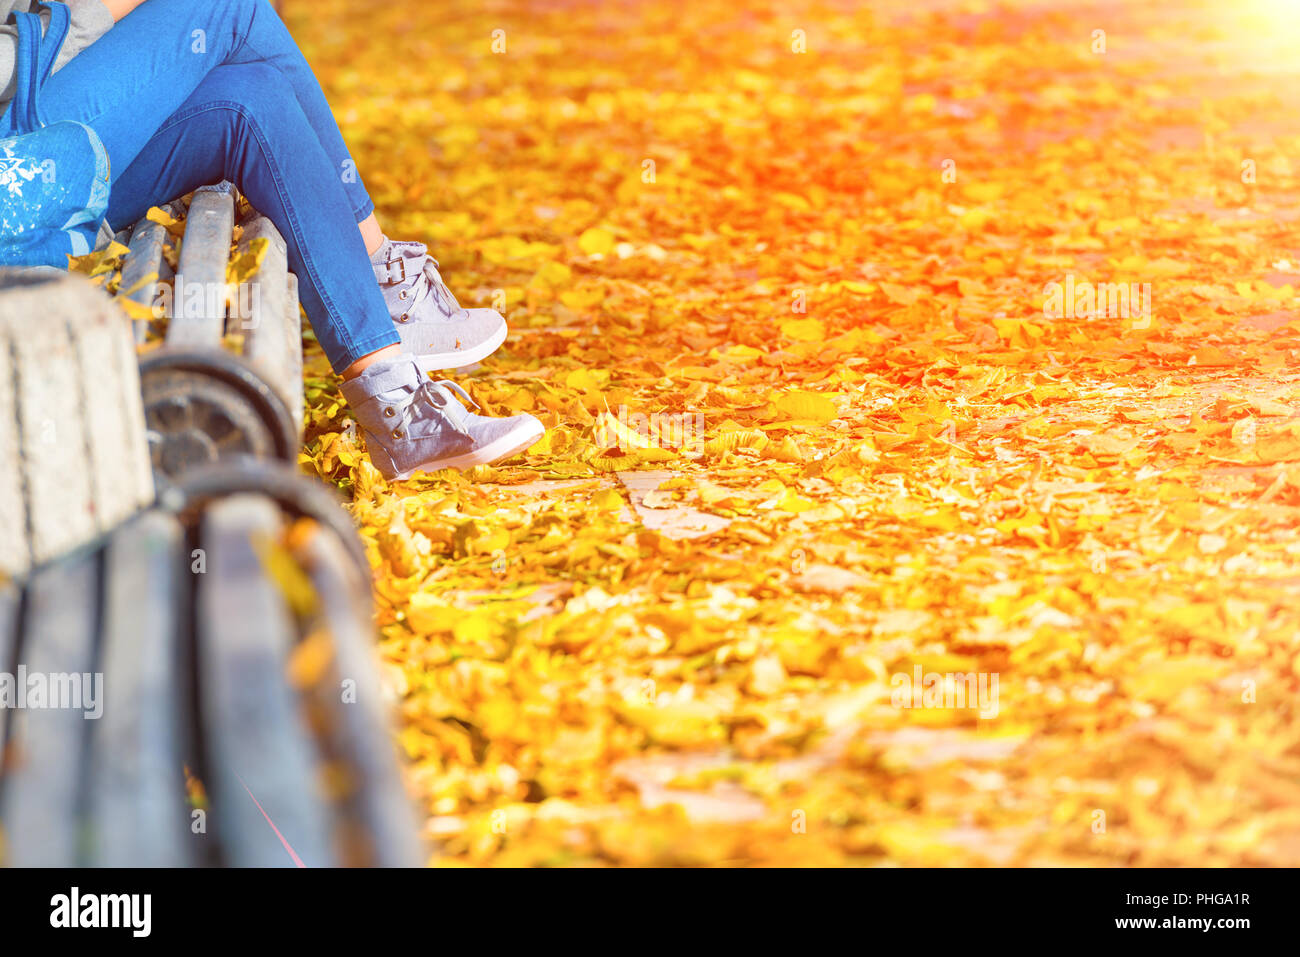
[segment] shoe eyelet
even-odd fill
[[[385,416],[392,417],[396,414],[395,409],[391,407],[386,407],[384,411]]]
[[[408,295],[407,290],[402,290],[399,294],[399,298],[403,300],[407,299]]]
[[[402,323],[407,323],[409,316],[409,314],[403,314],[399,317],[398,321]]]
[[[403,431],[399,429],[392,431],[392,437],[395,439],[403,439],[404,435]]]

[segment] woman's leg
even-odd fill
[[[298,152],[311,156],[314,182],[332,179],[331,193],[342,192],[362,242],[360,253],[368,271],[365,286],[379,283],[390,321],[399,324],[402,351],[418,356],[427,369],[455,368],[480,361],[500,346],[508,333],[503,317],[489,309],[461,309],[445,286],[424,246],[414,243],[386,244],[373,214],[373,206],[317,82],[289,33],[266,0],[147,0],[52,78],[41,93],[48,120],[75,120],[93,127],[105,143],[114,175],[114,196],[124,170],[131,169],[156,132],[180,110],[216,70],[234,66],[259,66],[268,74],[280,97],[294,100],[296,139],[281,140],[275,157],[289,178],[296,176]],[[156,183],[150,188],[137,177],[126,202],[114,203],[114,211],[162,203],[184,192]],[[254,203],[276,222],[293,248],[295,241],[308,249],[304,235],[296,236],[251,194]],[[316,284],[328,301],[329,289],[308,273],[299,278]],[[326,320],[312,313],[310,299],[303,297],[315,324]],[[243,90],[248,105],[255,102],[256,90]],[[200,186],[212,180],[190,176],[187,181]],[[196,160],[193,170],[206,168]],[[356,278],[354,265],[346,273]]]
[[[347,197],[355,222],[367,221],[374,209],[328,104],[308,64],[268,0],[147,0],[58,72],[42,90],[42,107],[49,121],[72,119],[93,127],[106,145],[114,175],[127,169],[166,119],[172,116],[217,66],[260,63],[277,71],[297,101],[311,137],[315,140]]]
[[[545,432],[539,420],[526,414],[497,419],[474,415],[459,404],[455,385],[430,381],[420,361],[428,356],[398,337],[357,224],[364,221],[327,145],[321,142],[289,76],[268,61],[228,62],[207,71],[172,112],[157,123],[113,183],[107,221],[119,229],[138,219],[152,204],[217,180],[228,179],[282,232],[309,319],[334,369],[346,377],[341,389],[363,429],[373,463],[388,478],[403,478],[419,470],[468,467],[508,458],[538,442]],[[140,112],[124,102],[95,120],[111,128],[119,159],[130,149],[130,124],[141,122]],[[155,111],[164,97],[155,89],[168,82],[165,73],[155,75],[140,91]],[[460,336],[474,324],[470,309],[461,321],[436,323],[438,332]],[[398,341],[413,356],[395,354]]]
[[[221,65],[210,72],[146,142],[113,184],[107,221],[116,230],[135,222],[163,197],[180,196],[200,186],[227,179],[279,228],[286,241],[290,267],[299,278],[301,298],[316,335],[335,371],[342,373],[366,356],[400,341],[372,273],[350,198],[331,158],[319,144],[290,83],[276,67],[260,62]]]
[[[299,279],[300,294],[319,340],[336,372],[352,373],[340,388],[364,432],[373,464],[388,478],[405,478],[419,470],[472,467],[510,457],[536,443],[545,433],[540,421],[527,413],[500,419],[474,415],[460,404],[455,385],[430,381],[414,356],[393,355],[398,336],[377,284],[348,198],[329,158],[312,137],[309,122],[285,77],[265,63],[228,64],[214,69],[143,147],[112,188],[109,224],[121,228],[145,213],[157,195],[177,196],[209,182],[228,179],[284,234],[291,267]]]

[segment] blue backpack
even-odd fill
[[[52,266],[66,270],[68,255],[83,255],[91,250],[109,201],[109,160],[98,134],[81,123],[66,121],[45,125],[38,104],[38,93],[50,75],[68,31],[71,13],[65,3],[42,3],[52,14],[44,39],[39,16],[27,13],[14,13],[18,34],[15,97],[0,120],[0,266]]]

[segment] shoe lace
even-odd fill
[[[455,318],[467,311],[460,307],[440,276],[438,261],[426,252],[424,261],[412,287],[414,294],[411,309],[413,310],[426,298],[432,295],[437,303],[439,311],[447,319]]]
[[[465,408],[456,401],[458,396],[476,410],[482,409],[465,390],[457,384],[449,380],[431,380],[426,377],[416,390],[411,399],[400,412],[398,420],[404,430],[408,430],[415,416],[418,406],[422,400],[442,413],[442,417],[454,430],[467,438],[473,438],[463,423],[462,416],[449,413],[448,409],[453,406],[463,412]]]

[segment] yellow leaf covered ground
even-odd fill
[[[1300,864],[1300,607],[1300,399],[1296,291],[1300,286],[1300,123],[1294,25],[1275,3],[1102,4],[1075,15],[1048,3],[652,2],[458,5],[288,0],[288,22],[318,70],[391,236],[428,241],[462,303],[502,308],[513,336],[481,370],[457,377],[491,413],[531,410],[549,426],[548,440],[506,466],[385,485],[370,466],[319,355],[309,364],[310,442],[304,465],[349,493],[375,567],[382,657],[401,710],[400,741],[444,864]],[[907,689],[914,676],[977,674],[995,697],[972,703]]]

